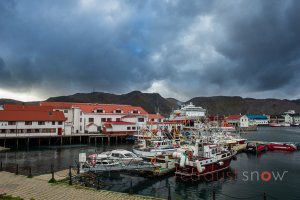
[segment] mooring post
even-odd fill
[[[71,166],[69,166],[69,185],[72,185],[72,179]]]
[[[267,199],[266,194],[264,191],[263,196],[263,200],[266,200]]]
[[[3,171],[3,164],[1,160],[0,165],[0,171]]]
[[[77,163],[77,175],[81,174],[80,173],[80,165],[81,164]]]
[[[213,191],[213,195],[212,193],[213,200],[216,200],[216,193],[214,188]]]
[[[171,186],[172,185],[168,184],[168,200],[171,200]]]
[[[97,177],[97,190],[100,190],[100,179],[101,178]]]
[[[51,164],[51,168],[52,180],[55,180],[54,175],[54,166],[55,165]]]
[[[129,194],[132,195],[133,193],[133,184],[132,179],[131,177],[130,185]]]
[[[17,163],[16,166],[16,170],[15,174],[18,175],[19,173],[19,167]]]
[[[29,172],[27,177],[30,178],[34,177],[32,175],[32,170],[30,166],[29,168]]]

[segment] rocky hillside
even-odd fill
[[[138,91],[134,91],[126,94],[119,95],[101,92],[85,93],[78,93],[68,96],[51,97],[45,101],[77,102],[103,103],[118,104],[128,104],[143,107],[148,113],[155,113],[159,111],[162,115],[167,116],[171,113],[171,111],[178,108],[182,104],[192,102],[196,105],[207,109],[209,115],[225,115],[242,113],[243,114],[277,114],[282,113],[288,110],[296,110],[296,112],[300,112],[300,99],[296,100],[263,99],[245,98],[234,96],[233,97],[227,96],[200,97],[196,97],[186,102],[181,102],[173,98],[163,98],[159,93],[143,93]],[[19,104],[23,102],[7,99],[0,99],[0,104],[7,103]],[[27,103],[33,104],[38,102],[25,102]]]

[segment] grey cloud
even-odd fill
[[[206,95],[248,95],[265,92],[269,95],[273,93],[275,98],[278,91],[284,90],[289,96],[284,98],[292,98],[298,95],[299,90],[295,88],[300,71],[299,66],[300,28],[298,11],[300,6],[298,1],[209,1],[145,1],[128,0],[124,1],[101,1],[90,7],[80,7],[80,1],[63,0],[58,2],[48,1],[8,1],[0,0],[0,77],[0,89],[14,90],[18,89],[38,91],[43,98],[51,95],[96,90],[120,93],[132,90],[147,90],[156,80],[164,80],[171,91],[180,91],[187,97]]]

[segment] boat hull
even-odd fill
[[[204,165],[205,169],[204,171],[200,172],[196,169],[198,168],[194,166],[186,166],[182,168],[177,163],[176,166],[176,170],[175,175],[177,179],[184,181],[190,181],[211,180],[211,177],[215,174],[223,171],[228,169],[230,166],[231,160],[232,160],[234,156],[230,156],[232,157],[226,159],[220,160],[216,162],[208,164],[209,165]],[[218,163],[222,162],[223,164],[221,165]]]
[[[296,150],[298,149],[294,146],[287,144],[268,144],[267,147],[268,145],[268,150],[276,150],[285,151],[289,151],[291,152]]]

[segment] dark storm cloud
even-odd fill
[[[0,0],[0,89],[10,90],[35,91],[41,96],[96,90],[114,92],[127,92],[131,90],[138,90],[162,92],[166,96],[185,98],[200,95],[237,95],[265,97],[269,95],[280,98],[279,93],[286,95],[285,98],[297,97],[299,91],[298,86],[300,47],[299,1],[208,1],[182,1],[178,0],[154,1],[117,0],[107,1],[80,0],[48,1],[10,1]]]

